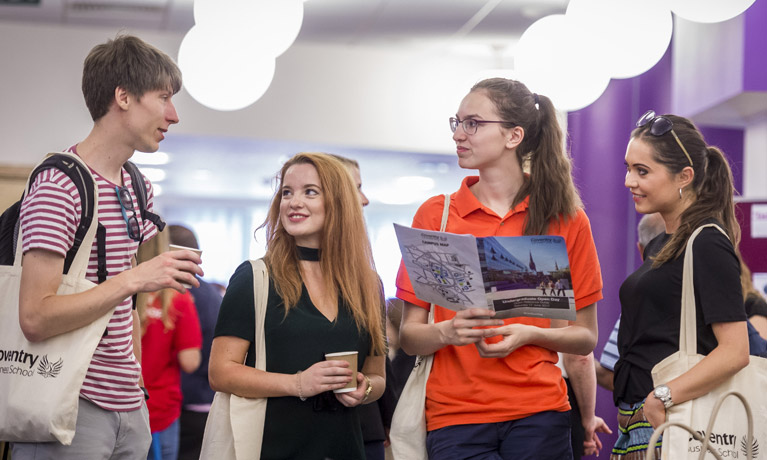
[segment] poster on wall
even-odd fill
[[[767,238],[767,205],[763,204],[752,204],[751,209],[751,238]]]
[[[767,273],[753,273],[753,283],[755,288],[763,297],[767,298]]]
[[[744,262],[754,274],[767,274],[767,200],[762,199],[749,201],[743,200],[736,202],[736,217],[741,227],[741,232],[740,251]],[[764,294],[764,289],[760,291]]]

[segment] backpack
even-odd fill
[[[76,187],[81,200],[82,209],[80,223],[75,233],[73,245],[66,254],[63,274],[67,274],[89,227],[94,218],[94,183],[92,177],[84,163],[73,158],[73,155],[64,153],[52,153],[43,162],[32,171],[28,180],[29,185],[33,184],[38,174],[47,169],[55,168],[66,174],[72,181]],[[21,199],[6,209],[0,217],[0,265],[13,265],[18,237],[18,230],[21,205],[27,190],[22,193]],[[159,215],[147,210],[147,194],[146,185],[140,171],[132,162],[128,161],[123,166],[131,177],[133,188],[138,204],[142,219],[152,221],[161,232],[166,224]],[[106,230],[102,224],[98,223],[96,236],[98,259],[98,283],[105,281],[108,275],[106,267],[106,248],[105,244]]]

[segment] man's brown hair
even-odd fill
[[[168,55],[137,37],[129,35],[120,35],[94,47],[85,59],[83,70],[82,89],[86,104],[94,121],[100,120],[107,112],[113,101],[116,87],[121,87],[139,99],[148,91],[167,89],[174,94],[180,90],[182,82],[180,69]]]

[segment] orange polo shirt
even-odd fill
[[[519,419],[545,411],[566,411],[570,409],[565,383],[557,366],[557,353],[541,347],[528,345],[519,348],[504,358],[481,358],[475,346],[446,346],[436,352],[426,390],[426,418],[429,431],[452,425],[490,423]],[[602,282],[600,268],[588,218],[581,209],[565,222],[552,222],[548,234],[562,236],[565,240],[570,263],[576,310],[593,304],[602,298]],[[529,202],[527,198],[502,217],[480,203],[468,188],[480,179],[473,176],[465,178],[459,190],[452,194],[446,231],[459,234],[471,234],[478,237],[493,236],[521,236]],[[445,196],[430,197],[418,210],[413,220],[413,227],[439,231]],[[404,266],[401,264],[397,278],[397,297],[426,309],[430,306],[416,297]],[[551,320],[542,318],[519,317],[504,320],[504,324],[519,323],[548,328]],[[437,306],[435,312],[435,322],[450,320],[455,315],[454,311]]]

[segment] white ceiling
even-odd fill
[[[270,180],[288,155],[301,150],[325,150],[353,157],[360,162],[366,190],[374,205],[384,203],[391,193],[393,180],[399,176],[430,176],[438,182],[433,190],[424,190],[425,196],[412,196],[413,201],[422,201],[424,197],[454,189],[466,172],[459,169],[453,157],[380,151],[229,138],[208,138],[188,136],[171,136],[160,147],[170,152],[183,152],[183,158],[171,158],[165,179],[157,182],[163,189],[163,199],[169,202],[194,197],[225,202],[268,199],[272,193]],[[515,42],[524,30],[538,18],[551,14],[563,13],[569,0],[309,0],[304,5],[304,20],[296,42],[363,46],[409,47],[449,41],[498,46]],[[22,5],[33,0],[0,0],[0,28],[3,21],[38,23],[77,27],[113,27],[182,34],[193,25],[193,0],[42,0],[36,5]],[[450,136],[445,122],[445,135]]]
[[[568,0],[310,0],[304,3],[304,21],[297,41],[348,44],[398,43],[422,40],[437,40],[449,37],[468,37],[479,40],[504,40],[515,39],[533,22],[543,16],[564,12]],[[164,31],[184,32],[193,25],[193,0],[38,0],[0,0],[0,19],[5,20],[43,22],[77,26],[113,26]]]

